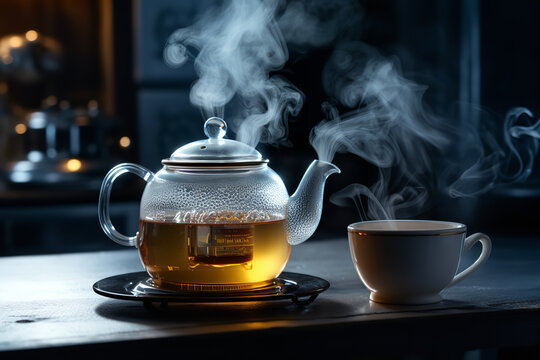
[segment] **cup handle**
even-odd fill
[[[475,271],[486,262],[489,257],[491,250],[492,246],[490,238],[486,234],[480,233],[476,233],[466,238],[464,242],[463,253],[468,251],[479,241],[482,245],[482,250],[480,255],[476,261],[470,266],[455,276],[451,282],[447,287],[450,287],[461,281],[471,274]]]
[[[110,219],[109,210],[110,196],[113,182],[121,175],[129,172],[137,175],[147,182],[151,180],[154,176],[152,172],[140,165],[128,163],[123,163],[114,167],[108,172],[103,181],[100,192],[98,206],[98,213],[100,225],[107,236],[116,243],[126,246],[133,246],[136,244],[136,240],[138,233],[130,237],[122,234],[116,230]]]

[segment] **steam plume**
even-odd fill
[[[276,13],[281,2],[269,1],[240,0],[226,2],[222,7],[211,10],[192,26],[176,30],[169,38],[164,53],[165,60],[171,66],[181,66],[190,58],[194,58],[194,66],[199,77],[191,89],[190,99],[193,104],[201,108],[205,117],[216,116],[223,116],[223,107],[237,95],[243,108],[233,121],[233,127],[237,133],[237,139],[254,146],[260,141],[271,143],[278,142],[284,139],[287,133],[287,115],[297,115],[303,105],[303,94],[286,79],[268,75],[283,67],[288,58],[288,50],[284,38],[276,21]]]
[[[458,173],[457,179],[448,186],[448,194],[452,197],[469,197],[483,194],[497,186],[498,184],[520,182],[526,181],[532,171],[535,157],[538,153],[538,138],[535,138],[535,128],[538,124],[530,126],[519,126],[520,122],[531,123],[533,115],[529,110],[521,107],[510,109],[505,117],[503,129],[490,128],[474,129],[470,128],[461,133],[468,144],[470,154],[475,155],[473,159],[474,163],[463,171]],[[503,142],[497,141],[497,131],[502,133]]]
[[[233,101],[239,104],[241,109],[227,119],[240,140],[255,147],[259,142],[282,143],[286,141],[288,116],[297,116],[303,104],[303,93],[285,78],[273,74],[284,67],[289,57],[287,43],[303,51],[311,47],[325,46],[340,39],[323,73],[323,83],[326,91],[337,103],[328,102],[322,105],[328,117],[311,131],[310,140],[321,160],[332,161],[336,152],[347,152],[357,155],[378,169],[378,180],[370,186],[353,184],[332,196],[332,201],[341,204],[352,198],[364,218],[393,218],[397,216],[412,215],[424,208],[430,196],[437,191],[453,197],[469,197],[485,193],[500,183],[527,180],[539,150],[540,120],[532,125],[532,114],[525,108],[514,108],[506,115],[501,135],[493,122],[463,123],[436,115],[424,104],[423,95],[427,88],[404,77],[397,59],[383,57],[375,50],[359,42],[349,42],[344,40],[358,29],[361,16],[356,1],[344,0],[330,2],[321,0],[305,1],[289,1],[237,0],[226,1],[222,7],[212,9],[191,27],[176,30],[169,38],[164,53],[165,60],[170,66],[177,67],[192,59],[199,78],[191,88],[190,101],[202,110],[204,117],[223,116],[225,106]],[[353,109],[341,114],[337,107]]]
[[[357,155],[380,169],[379,179],[370,189],[365,186],[357,184],[347,187],[332,197],[331,200],[341,205],[346,197],[365,196],[368,202],[368,211],[363,210],[360,200],[355,200],[364,215],[373,218],[393,218],[397,209],[421,208],[427,198],[431,175],[427,170],[433,167],[429,152],[435,149],[441,150],[448,146],[450,139],[445,134],[447,125],[428,110],[422,99],[425,88],[403,77],[396,59],[383,59],[376,51],[361,44],[344,44],[336,50],[331,58],[324,75],[326,90],[344,105],[357,108],[343,115],[339,115],[337,110],[328,104],[325,105],[330,118],[320,123],[311,131],[310,140],[320,159],[331,162],[336,152],[348,152]],[[396,185],[402,185],[393,192],[389,191]]]
[[[303,93],[285,78],[269,74],[283,68],[289,57],[287,44],[294,45],[297,50],[328,45],[339,35],[356,30],[360,12],[355,0],[337,0],[329,2],[325,0],[293,1],[234,0],[224,2],[222,7],[212,9],[192,26],[176,30],[168,39],[164,52],[165,62],[172,67],[179,67],[192,59],[199,78],[192,87],[190,94],[190,102],[200,108],[205,118],[212,116],[223,116],[225,106],[233,101],[240,105],[240,110],[228,119],[239,141],[255,146],[260,142],[269,143],[285,143],[288,130],[288,116],[297,116],[303,105]]]
[[[336,49],[325,71],[324,78],[327,92],[335,97],[341,105],[356,109],[340,115],[335,107],[325,104],[328,119],[317,125],[311,132],[310,141],[321,160],[331,161],[337,151],[355,154],[378,168],[378,179],[372,186],[353,184],[332,195],[331,201],[339,205],[344,205],[352,199],[363,219],[394,218],[398,215],[413,215],[424,209],[429,197],[437,191],[441,191],[452,197],[468,197],[482,194],[490,190],[500,183],[526,180],[531,173],[538,147],[540,120],[534,125],[518,126],[519,121],[530,124],[532,115],[527,109],[517,108],[510,110],[505,119],[503,129],[496,129],[491,122],[484,122],[477,128],[475,124],[467,123],[460,125],[432,113],[423,102],[424,87],[403,77],[397,60],[382,57],[375,51],[362,44],[346,44]],[[503,142],[497,141],[497,131],[502,131]],[[467,154],[466,158],[457,156],[460,148]],[[526,134],[528,139],[517,139]]]

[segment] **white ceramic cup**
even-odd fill
[[[362,281],[371,292],[370,299],[376,302],[394,304],[427,304],[442,301],[440,292],[462,280],[476,270],[487,261],[491,251],[491,242],[488,236],[479,232],[466,238],[466,225],[452,222],[419,220],[383,220],[354,223],[348,226],[349,243],[354,265]],[[462,253],[467,251],[477,242],[482,243],[482,252],[476,261],[466,269],[456,275]]]

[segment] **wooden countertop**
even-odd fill
[[[372,303],[368,299],[369,293],[358,278],[351,260],[347,241],[344,237],[321,241],[310,241],[295,247],[286,271],[318,276],[330,281],[331,287],[306,308],[300,307],[287,301],[204,305],[180,304],[148,309],[140,303],[105,298],[94,293],[91,284],[105,277],[142,270],[136,249],[102,252],[0,258],[1,289],[0,294],[0,345],[1,357],[67,354],[96,350],[127,356],[149,356],[161,353],[176,353],[180,355],[246,355],[258,351],[295,356],[310,355],[334,355],[351,351],[360,354],[461,352],[470,349],[540,346],[540,245],[537,239],[505,240],[493,239],[493,252],[486,265],[461,283],[443,292],[445,300],[439,304],[424,306],[390,306]],[[479,250],[474,248],[462,261],[463,266],[470,263]]]

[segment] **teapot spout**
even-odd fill
[[[301,243],[308,239],[315,231],[319,223],[322,211],[324,186],[328,176],[334,173],[341,173],[340,169],[331,163],[319,160],[315,160],[309,166],[295,192],[290,198],[288,206],[288,220],[287,224],[288,236],[288,242],[292,245],[296,245]]]

